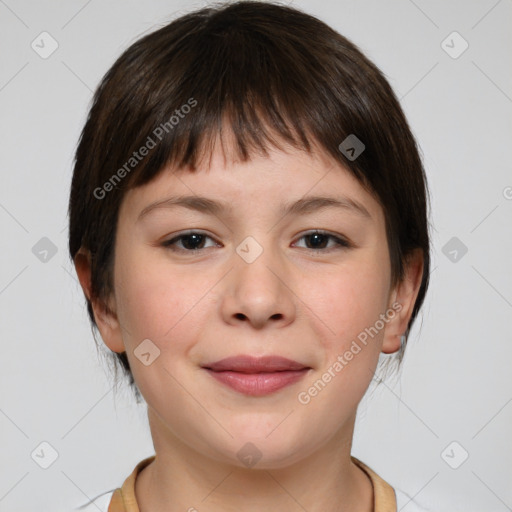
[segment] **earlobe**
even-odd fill
[[[397,284],[391,295],[391,300],[389,306],[389,311],[393,310],[395,313],[388,323],[385,330],[382,348],[382,352],[388,354],[396,352],[401,348],[401,339],[406,331],[418,295],[422,280],[423,272],[423,253],[421,249],[415,249],[411,254],[407,260],[403,281]]]
[[[95,299],[91,299],[92,295],[91,290],[91,256],[88,250],[81,248],[77,253],[74,258],[75,269],[82,289],[87,298],[91,303],[97,327],[105,344],[114,352],[125,352],[124,343],[122,339],[120,325],[117,317],[115,305],[113,299],[107,304],[102,301]]]

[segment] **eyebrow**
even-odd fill
[[[364,205],[357,201],[345,196],[332,197],[324,196],[309,196],[290,203],[285,203],[281,208],[280,213],[284,216],[290,214],[301,215],[328,208],[338,208],[365,218],[372,219],[371,215]],[[230,203],[223,201],[217,201],[206,197],[198,196],[178,196],[168,198],[152,203],[144,208],[137,217],[137,223],[154,210],[162,208],[171,208],[179,206],[204,213],[209,213],[217,216],[226,213],[232,213],[233,209]]]

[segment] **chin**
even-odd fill
[[[302,459],[314,450],[313,443],[297,432],[293,433],[283,425],[277,426],[280,422],[274,422],[272,427],[265,426],[261,428],[261,421],[258,426],[253,424],[248,428],[231,431],[233,438],[229,442],[229,450],[223,454],[229,458],[229,464],[234,465],[240,468],[269,470],[286,468]]]
[[[283,447],[282,445],[277,447],[263,442],[258,444],[250,442],[242,446],[235,455],[234,464],[240,468],[246,468],[252,470],[273,470],[284,469],[293,465],[306,457],[307,453],[306,449],[303,444],[290,445]]]

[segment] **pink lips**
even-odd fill
[[[252,396],[262,396],[276,391],[294,383],[303,378],[310,368],[298,362],[278,356],[252,357],[253,356],[241,356],[231,357],[203,366],[214,378],[235,390],[241,393]]]

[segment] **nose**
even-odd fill
[[[283,327],[294,321],[296,313],[296,305],[295,296],[291,288],[290,277],[279,258],[272,254],[271,250],[267,249],[254,261],[248,263],[237,254],[234,254],[234,268],[227,276],[221,304],[223,320],[232,325],[248,324],[257,329],[261,329],[268,326]]]

